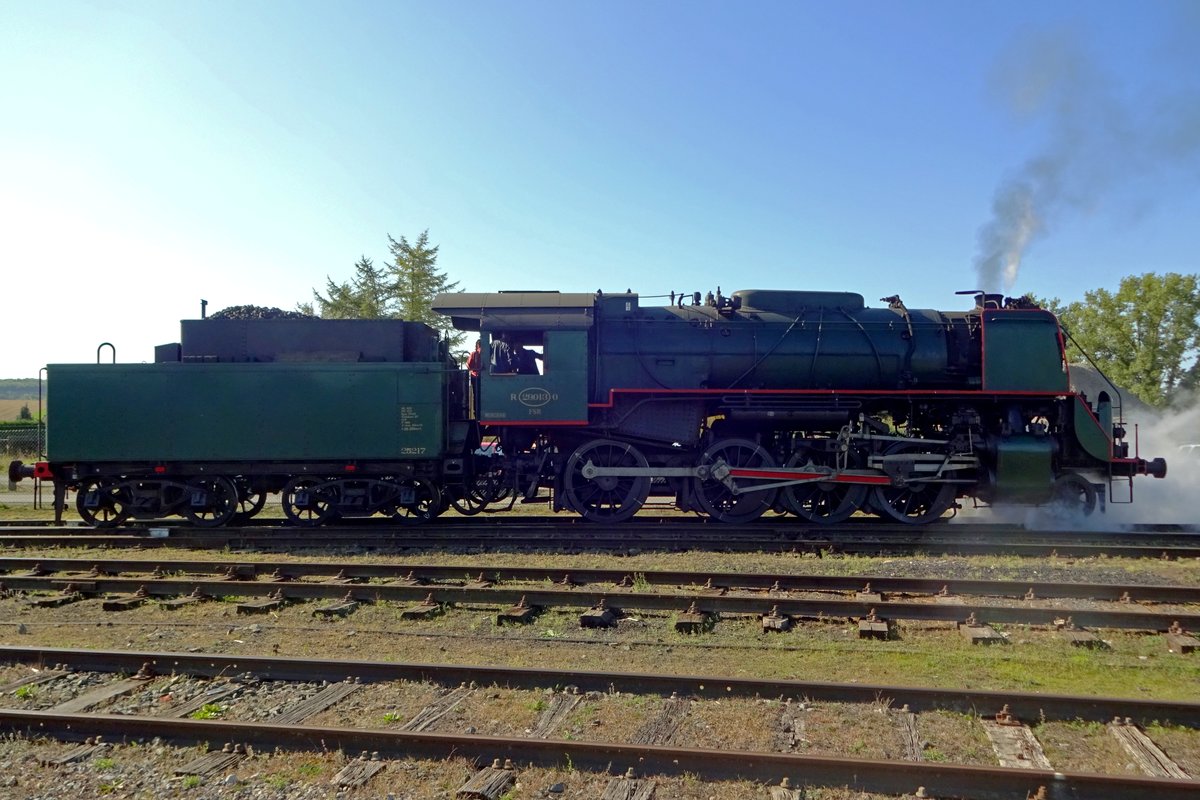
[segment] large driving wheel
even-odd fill
[[[76,507],[80,516],[87,524],[101,528],[116,527],[130,516],[130,501],[128,491],[113,478],[89,478],[80,483],[77,493]]]
[[[238,512],[239,496],[238,489],[231,480],[222,476],[195,477],[187,483],[189,496],[182,509],[183,516],[198,527],[217,527],[227,524]]]
[[[871,507],[882,517],[906,524],[922,524],[932,522],[940,518],[953,504],[956,494],[955,484],[931,482],[913,482],[898,486],[878,486],[871,492]],[[921,453],[920,445],[898,442],[887,449],[886,454]]]
[[[310,477],[297,477],[289,481],[282,492],[281,501],[285,516],[295,524],[307,527],[317,526],[333,518],[335,513],[331,498],[323,487],[323,481]]]
[[[773,507],[777,494],[776,489],[754,491],[752,487],[760,480],[732,477],[733,483],[739,488],[737,493],[718,475],[710,475],[706,478],[694,477],[694,491],[699,504],[710,516],[723,522],[738,524],[753,521]],[[722,472],[722,464],[730,469],[768,469],[777,466],[773,458],[764,448],[749,440],[732,438],[719,441],[706,450],[700,459],[698,466]]]
[[[569,458],[564,470],[562,484],[568,504],[588,521],[613,523],[629,519],[641,508],[649,493],[651,481],[649,475],[610,475],[586,476],[587,467],[610,468],[645,469],[649,466],[646,458],[638,449],[629,444],[611,440],[597,439],[581,445]]]
[[[409,478],[396,481],[400,488],[400,500],[392,514],[393,519],[404,524],[417,524],[430,521],[440,514],[443,509],[441,493],[430,481],[419,478]]]
[[[782,503],[788,511],[810,522],[821,524],[832,524],[844,521],[862,506],[867,497],[869,488],[866,484],[838,483],[830,480],[792,485],[782,488],[780,492]],[[812,453],[801,451],[793,454],[785,465],[790,468],[798,468],[809,464]],[[820,458],[821,462],[833,459]]]

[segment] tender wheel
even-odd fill
[[[731,477],[731,481],[741,490],[737,494],[718,476],[711,476],[706,479],[694,478],[694,493],[699,504],[710,516],[723,522],[738,524],[753,521],[772,508],[775,502],[778,490],[749,491],[757,481],[751,479]],[[766,450],[752,441],[741,439],[727,439],[718,442],[705,451],[699,462],[699,466],[719,469],[723,463],[731,469],[767,469],[777,466],[774,460]]]
[[[299,477],[291,479],[283,490],[281,500],[285,516],[292,522],[298,525],[308,527],[317,526],[335,517],[333,503],[322,487],[323,481],[310,477]]]
[[[1056,479],[1051,488],[1051,498],[1049,504],[1053,511],[1065,514],[1088,516],[1094,512],[1097,505],[1097,494],[1094,486],[1084,477],[1075,473],[1067,473]]]
[[[932,522],[940,518],[953,504],[956,494],[956,484],[923,482],[900,486],[879,486],[874,488],[870,495],[871,508],[882,517],[906,524],[922,524]],[[900,442],[885,451],[890,455],[907,452],[920,452],[914,445]]]
[[[185,518],[198,527],[218,527],[226,524],[233,519],[238,510],[239,500],[239,491],[230,479],[220,476],[194,478],[188,482],[189,496],[181,509]]]
[[[584,470],[589,465],[604,468],[648,468],[648,462],[640,451],[627,443],[599,439],[582,444],[569,458],[564,470],[562,483],[568,505],[589,521],[613,523],[629,519],[641,508],[649,494],[651,479],[646,475],[585,477]]]
[[[79,514],[83,521],[92,526],[102,528],[114,527],[120,524],[130,516],[128,491],[111,478],[91,478],[81,482],[78,488],[76,505]]]
[[[479,499],[471,489],[464,487],[460,487],[455,490],[450,500],[451,505],[461,514],[467,516],[473,516],[483,511],[487,507],[487,502]]]
[[[402,497],[392,514],[393,519],[404,524],[417,524],[430,521],[440,514],[443,508],[441,494],[431,482],[418,478],[398,480]],[[411,491],[411,500],[405,497]]]
[[[869,487],[863,484],[855,484],[828,482],[798,484],[785,487],[780,491],[781,501],[788,511],[807,521],[819,524],[832,524],[844,521],[862,506],[868,495]],[[809,453],[796,452],[785,465],[790,468],[797,468],[809,463]]]
[[[239,480],[235,482],[238,490],[238,501],[237,508],[234,518],[231,522],[235,524],[243,524],[255,516],[264,508],[267,498],[267,492],[254,491],[246,480]]]

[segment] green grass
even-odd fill
[[[224,711],[223,707],[218,704],[212,703],[205,704],[200,708],[190,714],[190,718],[200,720],[206,720],[217,719],[222,715]]]
[[[194,789],[200,786],[202,782],[201,776],[196,775],[186,775],[181,783],[182,788],[189,790]]]

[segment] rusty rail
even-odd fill
[[[576,767],[620,774],[628,765],[645,774],[695,774],[711,780],[750,780],[778,785],[785,777],[804,785],[847,786],[860,791],[902,794],[924,785],[927,794],[986,800],[1003,800],[1036,793],[1044,786],[1050,798],[1113,798],[1154,797],[1158,800],[1193,800],[1198,790],[1196,781],[915,762],[816,757],[773,753],[465,735],[401,732],[395,731],[113,715],[0,710],[0,729],[32,735],[76,739],[100,734],[111,740],[153,737],[183,745],[215,741],[237,741],[264,749],[376,751],[383,755],[442,759],[456,756],[483,762],[498,757],[550,767],[569,763]]]
[[[115,576],[120,573],[223,574],[232,569],[248,577],[276,575],[289,579],[340,576],[346,579],[399,579],[408,577],[423,581],[470,581],[480,576],[493,583],[548,581],[555,584],[635,584],[704,588],[820,592],[856,592],[869,585],[872,591],[896,594],[942,594],[1041,599],[1056,598],[1189,604],[1200,603],[1200,587],[1145,584],[1106,584],[1067,582],[918,578],[864,575],[785,574],[559,568],[475,567],[460,565],[272,561],[243,563],[211,560],[180,560],[0,557],[0,571],[37,573],[46,576],[73,571]]]
[[[1176,622],[1188,630],[1200,629],[1200,613],[1159,613],[1140,610],[1102,610],[1036,606],[1010,607],[960,603],[934,603],[797,598],[777,596],[723,596],[699,593],[672,594],[582,589],[509,588],[454,586],[405,586],[343,582],[314,583],[185,579],[110,578],[62,578],[6,575],[3,582],[12,590],[63,590],[72,585],[82,594],[145,592],[149,596],[170,597],[189,595],[262,597],[275,594],[287,600],[301,600],[346,598],[361,602],[417,602],[429,599],[436,604],[512,605],[524,601],[532,607],[595,607],[603,601],[609,608],[679,612],[693,603],[699,613],[761,615],[775,607],[781,615],[816,618],[863,618],[873,612],[883,620],[908,620],[962,622],[973,617],[978,623],[1053,625],[1068,614],[1077,626],[1157,631],[1169,631]]]
[[[308,681],[341,681],[348,677],[367,683],[394,681],[430,682],[450,686],[472,683],[533,690],[573,685],[587,691],[689,696],[706,699],[763,697],[853,703],[874,703],[885,697],[895,706],[908,705],[912,711],[944,710],[988,716],[1006,707],[1018,719],[1111,721],[1114,717],[1128,717],[1143,725],[1154,721],[1200,728],[1200,703],[1076,695],[947,689],[877,684],[754,679],[741,677],[563,670],[512,667],[370,661],[317,660],[308,658],[145,651],[107,651],[66,648],[0,646],[0,663],[63,664],[75,670],[134,674],[147,665],[153,673],[213,677],[249,672],[265,680]]]

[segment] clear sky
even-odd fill
[[[294,307],[330,276],[345,281],[360,254],[386,261],[388,235],[413,237],[428,228],[443,270],[470,292],[507,288],[666,292],[765,288],[857,291],[870,302],[898,292],[910,307],[964,308],[953,291],[981,286],[1072,300],[1132,273],[1200,270],[1200,3],[1191,2],[644,2],[245,2],[0,2],[0,377],[34,377],[45,362],[91,362],[101,340],[114,343],[120,361],[152,360],[154,345],[178,340],[178,320],[235,304]]]

